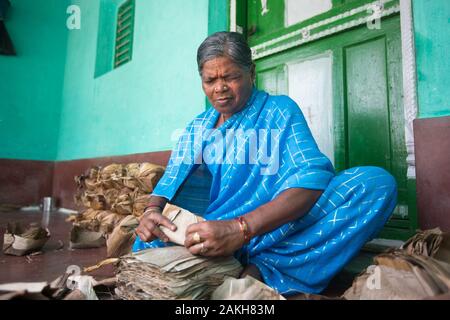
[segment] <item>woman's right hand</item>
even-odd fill
[[[176,225],[172,223],[169,219],[162,215],[162,210],[156,207],[152,207],[145,211],[143,215],[140,220],[139,226],[137,227],[136,232],[142,241],[147,242],[152,241],[158,238],[165,242],[169,241],[168,237],[162,232],[159,226],[162,225],[173,231],[177,230],[176,229]]]

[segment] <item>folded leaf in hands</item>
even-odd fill
[[[173,231],[161,225],[160,228],[163,233],[168,237],[171,242],[181,245],[184,245],[186,232],[187,228],[192,224],[200,222],[205,220],[205,219],[175,205],[167,204],[164,209],[162,214],[175,224],[177,226],[177,230]]]

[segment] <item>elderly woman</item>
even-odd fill
[[[250,49],[239,33],[221,32],[209,36],[198,48],[197,59],[203,89],[213,107],[196,117],[187,127],[171,156],[165,173],[154,190],[151,200],[137,230],[138,238],[133,246],[134,251],[150,247],[163,246],[168,239],[157,226],[176,227],[160,213],[164,205],[173,198],[185,179],[203,162],[212,174],[209,206],[204,215],[206,221],[194,224],[187,229],[185,246],[194,255],[213,256],[235,255],[246,267],[243,273],[256,276],[283,295],[290,295],[301,292],[320,293],[332,278],[359,250],[364,244],[378,233],[391,214],[396,204],[396,183],[392,176],[382,169],[374,167],[359,167],[346,170],[336,175],[330,160],[320,152],[300,109],[293,100],[286,96],[273,96],[254,87],[255,71]]]

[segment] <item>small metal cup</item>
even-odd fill
[[[43,213],[41,225],[43,228],[47,228],[49,224],[50,216],[50,214],[52,210],[53,201],[52,197],[44,197],[43,200],[42,207]]]
[[[44,197],[43,200],[43,209],[44,213],[46,211],[51,211],[52,209],[53,200],[52,197]]]

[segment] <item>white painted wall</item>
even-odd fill
[[[325,54],[322,54],[304,61],[295,62],[288,64],[288,81],[289,95],[300,107],[306,119],[314,137],[321,151],[334,163],[334,148],[332,102],[332,55],[330,51]]]
[[[285,25],[288,26],[304,21],[312,17],[327,11],[332,8],[332,0],[285,0]]]

